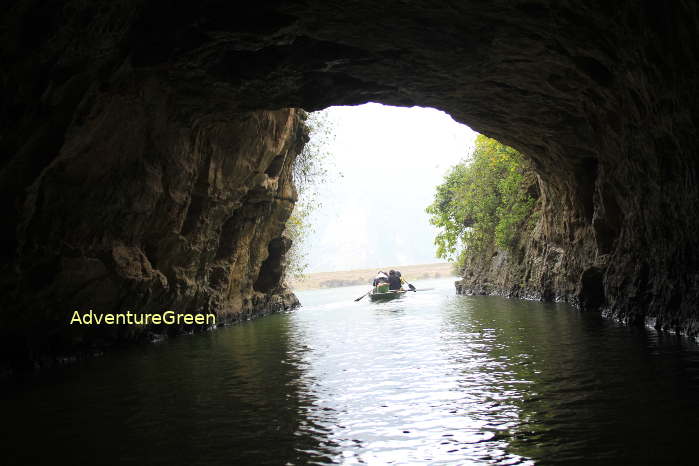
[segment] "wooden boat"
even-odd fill
[[[382,292],[384,290],[379,290],[375,287],[372,291],[368,293],[369,298],[373,301],[386,301],[398,298],[404,295],[409,290],[390,290]]]

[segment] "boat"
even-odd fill
[[[386,301],[398,298],[404,295],[408,290],[393,290],[383,293],[379,293],[373,291],[369,293],[369,298],[373,301]]]
[[[404,295],[409,290],[394,290],[382,289],[382,287],[374,287],[368,294],[369,298],[373,301],[386,301],[398,298]]]

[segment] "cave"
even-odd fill
[[[173,309],[215,313],[222,322],[294,303],[294,295],[274,283],[280,256],[268,263],[268,246],[280,236],[296,197],[289,167],[307,139],[303,111],[375,101],[389,105],[433,107],[448,112],[453,118],[526,154],[536,169],[544,210],[521,266],[528,278],[517,286],[522,295],[576,301],[583,289],[604,290],[604,299],[586,299],[587,307],[623,321],[641,322],[695,336],[699,298],[697,200],[696,94],[698,9],[692,2],[554,2],[545,0],[444,2],[269,2],[245,5],[217,0],[196,2],[135,1],[45,2],[18,0],[5,7],[2,20],[1,186],[3,219],[0,235],[2,297],[0,323],[3,355],[55,353],[96,344],[90,336],[65,326],[73,309]],[[594,270],[594,280],[580,284],[586,270]]]

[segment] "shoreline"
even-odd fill
[[[423,279],[441,278],[455,276],[452,263],[433,263],[429,264],[404,265],[400,266],[393,265],[367,269],[360,269],[341,271],[309,273],[301,279],[290,279],[287,286],[293,291],[363,285],[369,285],[379,270],[387,272],[392,269],[400,271],[404,279],[408,282]]]

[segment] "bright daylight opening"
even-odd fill
[[[390,266],[444,263],[436,254],[434,240],[437,232],[425,210],[434,200],[435,190],[452,166],[467,158],[472,149],[476,133],[465,125],[456,122],[447,114],[436,109],[415,107],[408,108],[369,103],[360,106],[332,107],[309,115],[311,131],[308,147],[319,166],[313,167],[318,173],[299,188],[299,206],[305,206],[303,222],[307,227],[296,244],[296,276],[325,272],[373,269]]]

